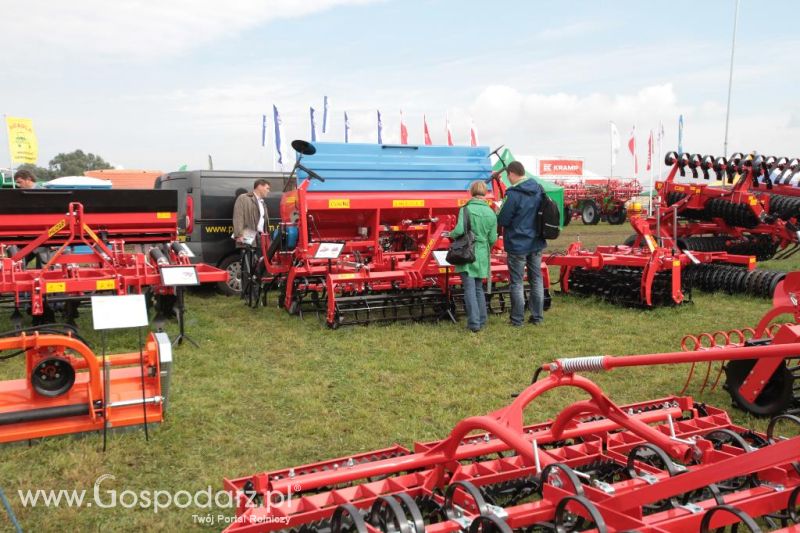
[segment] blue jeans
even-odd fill
[[[538,323],[542,322],[544,318],[543,313],[544,296],[543,283],[541,272],[541,264],[542,252],[538,251],[523,255],[507,253],[507,260],[510,276],[511,310],[511,323],[516,324],[522,324],[524,320],[525,308],[525,300],[523,279],[527,265],[528,281],[530,285],[530,292],[528,300],[528,304],[533,322]]]
[[[483,287],[483,281],[479,278],[474,278],[463,272],[460,273],[464,295],[464,302],[467,319],[467,327],[472,330],[477,330],[483,327],[487,320],[487,311],[486,300]]]

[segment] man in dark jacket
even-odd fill
[[[531,313],[529,322],[537,325],[542,323],[544,318],[543,313],[544,295],[541,268],[542,251],[546,246],[545,240],[541,237],[536,218],[544,192],[541,186],[534,180],[526,177],[524,167],[520,162],[514,161],[507,166],[507,174],[511,185],[506,192],[505,200],[498,216],[498,225],[504,228],[504,244],[510,276],[511,308],[511,325],[516,326],[523,326],[525,312],[523,279],[526,265],[530,287],[529,306]]]

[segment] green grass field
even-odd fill
[[[410,447],[415,440],[441,439],[464,416],[482,414],[509,403],[511,394],[525,388],[538,365],[558,357],[601,354],[632,354],[679,350],[682,335],[754,325],[771,304],[767,300],[695,293],[691,304],[649,311],[620,308],[594,300],[554,294],[552,309],[546,313],[546,327],[509,328],[506,315],[491,318],[487,329],[475,335],[467,333],[462,323],[376,325],[329,330],[312,317],[302,320],[274,307],[251,310],[236,299],[201,291],[188,296],[187,332],[201,344],[199,350],[186,344],[176,349],[170,408],[166,420],[145,443],[143,431],[112,434],[107,452],[103,454],[101,435],[59,438],[0,447],[0,482],[26,531],[156,531],[221,530],[225,524],[199,525],[194,515],[233,515],[233,509],[175,508],[165,510],[85,507],[23,508],[16,491],[31,489],[87,489],[90,498],[96,478],[107,473],[115,477],[104,482],[101,490],[132,491],[221,489],[223,479],[386,447],[396,442]],[[685,379],[686,367],[631,368],[592,376],[618,404],[677,394]],[[631,232],[628,225],[587,227],[573,221],[553,248],[563,247],[580,235],[585,246],[619,243]],[[529,410],[528,421],[542,421],[582,396],[560,391],[538,400]],[[136,350],[136,332],[117,332],[110,336],[110,352]],[[21,378],[25,367],[23,359],[0,362],[0,379]],[[731,402],[723,391],[703,394],[702,401],[727,408]],[[763,429],[766,423],[729,409],[737,423]],[[86,310],[80,320],[85,335],[99,343]],[[799,259],[764,265],[782,271],[800,268]],[[11,527],[0,507],[0,532]],[[167,329],[172,336],[177,332],[174,322]],[[0,327],[10,329],[6,316]]]

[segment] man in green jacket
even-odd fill
[[[477,332],[484,326],[487,320],[487,313],[486,300],[483,288],[483,279],[490,277],[490,250],[498,238],[497,229],[497,219],[495,213],[485,201],[485,197],[488,191],[484,181],[474,181],[469,188],[472,197],[466,205],[460,210],[457,225],[450,233],[450,238],[454,239],[464,235],[464,215],[469,216],[471,228],[474,238],[474,245],[475,261],[468,264],[456,266],[456,270],[461,276],[465,308],[467,316],[467,326],[470,331]]]

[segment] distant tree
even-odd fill
[[[71,176],[79,176],[83,175],[85,171],[92,170],[109,169],[114,168],[100,156],[90,153],[85,153],[81,150],[76,150],[69,153],[60,153],[49,162],[49,167],[52,177]]]
[[[30,171],[36,176],[38,181],[48,181],[54,177],[52,173],[49,169],[26,163],[19,166],[17,170],[25,169]]]

